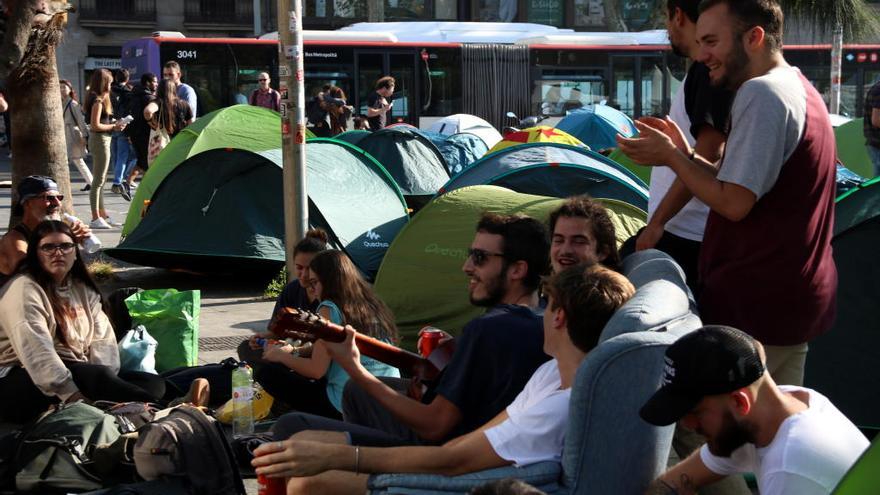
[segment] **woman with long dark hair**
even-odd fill
[[[144,108],[144,117],[153,129],[163,128],[171,139],[194,120],[192,110],[186,101],[178,98],[177,93],[177,85],[171,79],[164,79],[159,82],[156,93],[156,98]]]
[[[165,382],[161,377],[144,373],[128,373],[125,380],[119,376],[120,361],[115,334],[103,309],[101,295],[89,274],[78,250],[71,229],[63,221],[47,220],[37,225],[29,239],[25,268],[6,284],[0,294],[0,397],[0,421],[25,422],[35,417],[54,403],[81,400],[99,400],[156,402],[165,394]]]
[[[59,83],[59,88],[61,93],[68,161],[74,164],[86,183],[82,190],[87,192],[91,187],[93,180],[92,174],[84,160],[88,136],[88,128],[85,122],[80,104],[70,81],[62,79]]]
[[[394,344],[398,340],[397,330],[392,313],[385,303],[379,299],[348,257],[340,251],[328,250],[318,254],[312,259],[306,276],[316,297],[321,301],[317,311],[322,317],[335,323],[351,325],[363,334]],[[283,366],[265,366],[257,371],[256,378],[270,394],[291,406],[294,410],[335,418],[340,417],[343,388],[349,378],[347,373],[331,359],[323,342],[319,340],[314,343],[310,358],[295,356],[289,345],[272,345],[267,347],[263,354],[263,359]],[[399,377],[399,371],[395,368],[362,355],[361,362],[374,376]]]
[[[90,131],[88,140],[89,148],[92,154],[93,163],[92,168],[93,179],[90,191],[90,201],[92,216],[90,227],[94,229],[109,229],[120,224],[112,222],[104,207],[103,194],[103,187],[110,161],[111,134],[115,131],[122,131],[125,127],[125,121],[116,121],[110,95],[110,90],[113,79],[112,73],[106,69],[96,69],[90,78],[89,91],[85,101],[85,112],[89,117]]]
[[[323,100],[321,105],[329,117],[330,127],[330,132],[332,137],[348,130],[348,122],[352,116],[352,107],[347,104],[347,100],[345,92],[340,88],[332,85],[323,95]]]

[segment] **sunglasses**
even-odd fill
[[[477,267],[484,265],[488,260],[488,258],[493,256],[504,257],[504,253],[492,253],[481,249],[473,248],[468,248],[468,256]]]
[[[50,195],[46,194],[48,195],[39,196],[39,198],[44,199],[42,200],[50,202],[54,201],[63,202],[64,198],[64,195]]]
[[[52,254],[59,250],[63,254],[70,254],[73,250],[75,248],[75,244],[70,242],[65,242],[63,243],[47,243],[39,246],[39,250],[45,254]]]

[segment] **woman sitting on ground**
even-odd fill
[[[103,309],[100,292],[89,274],[77,248],[70,228],[64,222],[48,220],[37,225],[29,239],[25,268],[7,283],[0,294],[0,396],[7,398],[0,403],[0,420],[22,423],[34,418],[54,403],[87,400],[133,401],[156,402],[165,394],[165,384],[163,378],[146,373],[131,372],[119,377],[120,361],[115,334]]]
[[[304,282],[306,271],[312,259],[319,253],[328,249],[328,235],[323,229],[317,228],[308,231],[303,239],[298,242],[294,248],[294,279],[286,285],[277,299],[272,314],[273,319],[281,308],[287,307],[307,310],[313,312],[317,311],[319,301],[313,293],[309,293],[310,286]],[[260,342],[278,337],[267,331],[253,335],[250,339],[240,344],[237,350],[239,359],[253,365],[256,372],[256,367],[266,364],[262,357],[263,346]]]
[[[349,378],[346,372],[337,364],[332,361],[323,342],[319,340],[314,344],[309,358],[297,357],[290,345],[269,345],[263,353],[263,359],[278,364],[273,366],[265,366],[257,370],[255,378],[270,394],[291,406],[295,410],[333,418],[341,417],[343,389]],[[319,298],[318,313],[324,318],[335,323],[352,325],[364,334],[390,343],[397,342],[397,331],[391,311],[376,295],[347,256],[340,251],[329,250],[318,254],[311,261],[307,276],[315,295]],[[399,371],[395,368],[367,357],[361,357],[361,362],[375,376],[399,377]]]

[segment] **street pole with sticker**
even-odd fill
[[[281,110],[284,208],[286,265],[289,273],[294,273],[293,260],[293,249],[300,239],[304,237],[308,227],[307,189],[306,185],[305,106],[304,83],[301,75],[303,71],[302,0],[277,0],[279,25],[279,80],[282,91]]]

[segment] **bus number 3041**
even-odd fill
[[[197,57],[197,50],[178,50],[177,53],[177,58],[180,59],[196,59]]]

